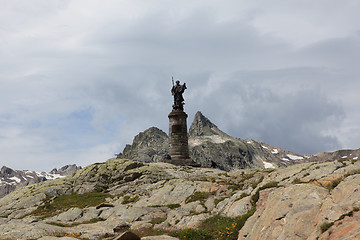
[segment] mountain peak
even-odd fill
[[[195,115],[194,119],[191,125],[189,130],[189,134],[191,137],[200,136],[219,135],[224,136],[228,136],[227,134],[223,132],[214,124],[199,111],[195,114]]]

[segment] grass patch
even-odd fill
[[[139,200],[139,196],[136,195],[136,196],[125,195],[123,198],[122,204],[125,204],[137,202]]]
[[[178,204],[169,204],[165,206],[171,209],[175,209],[180,207],[182,205]]]
[[[301,181],[299,178],[295,178],[292,183],[294,184],[298,184],[302,182]]]
[[[321,233],[323,233],[328,230],[332,225],[333,227],[334,222],[325,222],[320,225],[320,229]]]
[[[245,174],[243,171],[241,175],[242,176],[242,180],[244,181],[250,179],[254,177],[255,173],[253,173]]]
[[[343,179],[343,177],[339,177],[341,178],[338,178],[325,185],[325,186],[329,191],[335,188]]]
[[[258,189],[261,190],[265,190],[263,189],[278,187],[278,182],[274,181],[267,183]]]
[[[185,229],[180,231],[180,232],[173,234],[172,235],[179,238],[181,240],[191,239],[192,240],[205,240],[214,239],[211,237],[213,236],[208,233],[202,230],[198,229],[193,229],[189,228],[191,229]]]
[[[203,201],[209,198],[210,196],[215,194],[215,192],[200,192],[198,191],[196,192],[190,196],[185,200],[185,203],[188,203],[198,201]]]
[[[216,198],[214,201],[215,206],[216,206],[225,199],[227,198],[225,197],[219,197],[221,198]]]
[[[104,202],[106,198],[111,197],[111,195],[107,193],[97,192],[87,192],[89,193],[79,194],[61,195],[57,197],[52,200],[52,196],[47,196],[45,200],[44,199],[44,204],[40,206],[29,215],[41,216],[41,218],[45,218],[53,216],[66,211],[71,208],[75,207],[82,208],[99,205],[99,204]]]
[[[242,189],[244,186],[244,184],[236,184],[228,186],[228,190],[229,189],[233,191],[240,190],[242,190]]]
[[[165,216],[164,218],[158,217],[159,218],[154,218],[149,222],[154,225],[157,224],[164,222],[167,218]]]
[[[243,192],[240,196],[238,200],[239,200],[248,196],[250,195],[248,194],[244,192]]]
[[[207,240],[211,239],[224,240],[230,240],[237,239],[239,231],[244,225],[248,218],[253,215],[256,209],[253,208],[245,214],[241,216],[235,218],[225,217],[217,215],[207,219],[200,224],[199,228],[210,236],[213,238],[204,238]],[[191,238],[183,238],[186,239],[193,239]]]

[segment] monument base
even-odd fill
[[[198,163],[197,163],[191,159],[169,159],[164,162],[168,163],[178,166],[186,166],[198,167],[202,166]]]
[[[189,153],[188,142],[187,125],[186,120],[188,115],[183,111],[179,109],[178,110],[174,110],[168,115],[169,119],[169,127],[170,147],[169,152],[171,159],[167,160],[166,162],[176,165],[178,165],[201,166],[189,158]]]

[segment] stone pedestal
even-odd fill
[[[187,114],[181,110],[174,110],[168,115],[169,119],[169,130],[170,144],[169,153],[171,157],[167,162],[171,163],[175,165],[188,165],[195,166],[199,165],[194,162],[194,161],[190,159],[189,154],[188,140],[187,125]]]

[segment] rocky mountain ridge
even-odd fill
[[[269,168],[274,168],[317,160],[308,156],[304,156],[285,150],[268,145],[255,140],[249,139],[242,140],[237,138],[232,137],[222,131],[200,112],[197,112],[191,125],[189,131],[189,142],[190,158],[204,167],[215,167],[227,171],[235,169],[256,168],[260,169]],[[168,147],[169,145],[169,138],[167,134],[158,128],[153,127],[146,130],[135,137],[132,144],[125,147],[122,153],[117,156],[120,158],[126,158],[143,162],[165,162],[169,157]]]
[[[49,180],[60,178],[66,176],[75,172],[82,167],[79,167],[75,165],[67,165],[63,167],[58,170],[56,168],[49,172],[50,173],[44,172],[40,172],[25,170],[14,170],[8,167],[3,166],[0,171],[0,198],[1,198],[13,191],[17,188]]]
[[[298,239],[319,240],[331,239],[338,240],[360,238],[360,160],[341,158],[335,161],[303,163],[275,169],[250,169],[226,171],[212,168],[195,168],[187,166],[176,166],[165,163],[144,163],[123,159],[111,159],[103,163],[93,164],[66,177],[20,188],[0,200],[0,239],[61,239],[66,235],[68,239],[120,239],[121,232],[130,230],[144,239],[199,239],[206,240],[219,239],[223,240],[240,239]],[[163,237],[149,237],[159,234]]]

